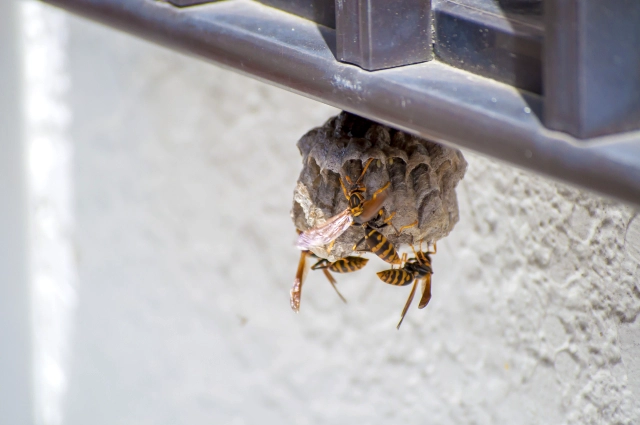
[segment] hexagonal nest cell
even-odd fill
[[[364,165],[369,159],[374,158],[362,179],[366,188],[365,199],[369,199],[375,192],[389,182],[388,197],[382,205],[385,218],[394,213],[391,225],[380,230],[397,248],[402,244],[416,244],[421,241],[433,243],[448,235],[458,221],[459,217],[455,187],[465,174],[467,163],[460,151],[418,137],[374,122],[347,112],[343,112],[329,120],[321,127],[311,130],[300,139],[297,144],[303,158],[303,165],[294,194],[292,218],[297,229],[303,231],[321,224],[348,208],[348,203],[340,183],[341,178],[348,190],[347,176],[354,182],[360,175]],[[316,255],[334,261],[353,253],[354,244],[365,235],[362,226],[354,225],[337,238],[329,253],[326,246],[310,248]],[[398,229],[416,222],[414,226],[402,229],[398,235],[393,227]]]

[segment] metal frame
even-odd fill
[[[338,0],[336,12],[336,33],[337,59],[343,62],[355,64],[367,70],[376,70],[425,62],[432,59],[431,20],[431,2],[423,0]]]
[[[337,2],[334,0],[256,0],[262,3],[280,9],[312,21],[318,24],[335,29],[336,27],[336,11],[335,6]]]
[[[587,138],[640,128],[640,7],[640,2],[635,0],[553,0],[545,3],[546,38],[545,47],[545,121],[550,128],[567,132],[581,138]]]
[[[47,0],[52,4],[172,48],[186,52],[294,92],[383,123],[447,144],[472,150],[524,168],[640,206],[640,132],[630,132],[584,140],[548,129],[542,124],[543,98],[502,83],[435,61],[372,72],[335,60],[336,31],[313,22],[248,0],[231,0],[184,8],[152,0]]]
[[[434,48],[438,60],[458,68],[499,81],[536,94],[542,94],[542,62],[544,35],[544,24],[539,14],[519,15],[507,14],[492,0],[440,0],[435,3],[434,14],[435,43]]]

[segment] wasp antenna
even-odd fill
[[[386,225],[390,225],[393,229],[396,235],[400,235],[400,232],[391,221],[396,214],[395,210],[394,212],[390,214],[387,218],[383,220],[383,223]]]
[[[367,170],[374,158],[370,158],[365,164],[361,173],[359,177],[356,182],[356,184],[360,183],[364,176]]]
[[[311,267],[312,270],[325,269],[329,266],[329,261],[326,259],[322,259],[322,258],[313,265]]]
[[[345,196],[347,200],[349,200],[349,196],[348,191],[347,191],[345,186],[341,178],[339,179],[340,183],[343,193]],[[348,176],[346,176],[344,177],[348,179]]]

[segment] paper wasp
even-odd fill
[[[373,253],[383,260],[391,264],[399,264],[401,261],[393,244],[384,236],[378,230],[388,225],[395,214],[391,214],[381,225],[377,223],[379,218],[381,218],[383,214],[382,210],[380,210],[376,219],[375,219],[363,224],[365,235],[354,245],[353,250],[357,251],[362,242],[366,242],[368,251]],[[395,227],[396,233],[399,233]]]
[[[353,272],[362,269],[367,263],[369,259],[355,256],[351,256],[331,262],[325,259],[321,259],[311,266],[311,270],[322,270],[324,274],[331,284],[340,298],[346,303],[346,299],[341,295],[336,286],[336,281],[330,272],[343,273]],[[292,288],[290,292],[290,301],[291,307],[295,312],[299,312],[301,295],[302,284],[304,280],[306,260],[308,256],[317,257],[309,251],[303,250],[301,253],[297,271]]]
[[[424,308],[429,302],[431,298],[431,275],[433,274],[430,255],[436,253],[436,246],[434,242],[433,251],[422,251],[421,248],[422,242],[417,253],[412,247],[415,256],[405,262],[406,254],[404,254],[402,259],[403,267],[399,269],[391,269],[376,273],[383,282],[393,285],[404,286],[414,282],[411,291],[401,314],[401,318],[397,326],[397,330],[402,323],[408,309],[412,301],[419,281],[423,281],[423,286],[421,298],[419,304],[420,309]]]
[[[365,233],[363,237],[354,245],[353,250],[357,251],[362,242],[366,242],[367,246],[367,251],[373,253],[386,262],[393,264],[401,264],[401,259],[398,255],[394,245],[382,234],[378,230],[390,225],[398,236],[404,229],[412,227],[418,224],[418,221],[408,225],[402,226],[399,231],[390,221],[396,213],[393,213],[383,220],[380,225],[379,221],[383,216],[383,210],[380,209],[377,217],[363,224],[363,228]]]
[[[348,176],[344,176],[349,186],[349,191],[345,186],[341,178],[340,183],[344,194],[348,201],[348,207],[340,213],[332,217],[323,224],[314,227],[305,231],[300,234],[297,243],[297,247],[302,250],[307,250],[313,247],[323,246],[332,243],[350,227],[353,223],[360,224],[364,224],[376,216],[379,212],[388,195],[386,189],[390,186],[389,182],[373,194],[371,199],[365,200],[366,186],[361,182],[373,159],[373,157],[366,162],[360,175],[354,184]]]

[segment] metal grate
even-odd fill
[[[587,0],[549,1],[543,16],[539,0],[447,0],[433,1],[432,13],[425,16],[434,26],[433,56],[431,51],[418,60],[408,54],[405,58],[409,65],[373,71],[339,61],[350,37],[355,35],[369,41],[358,44],[356,58],[348,60],[369,69],[388,68],[383,52],[394,42],[394,31],[381,38],[376,25],[384,25],[386,9],[380,7],[383,3],[346,0],[335,0],[336,30],[313,21],[331,24],[330,13],[332,2],[291,0],[288,9],[310,20],[250,0],[228,0],[184,8],[153,0],[46,0],[48,2],[175,49],[195,55],[316,100],[443,143],[465,148],[640,206],[640,132],[630,131],[640,126],[640,76],[637,72],[640,50],[632,48],[640,33],[640,2]],[[377,12],[341,14],[350,4],[362,8],[364,3],[380,8]],[[403,47],[410,51],[425,40],[415,36],[407,38]],[[598,28],[603,41],[596,42],[586,28]],[[424,20],[417,19],[412,28],[423,28]],[[404,0],[387,4],[413,4],[415,0]],[[592,39],[594,46],[579,44]],[[432,33],[416,32],[430,38]],[[401,65],[396,57],[391,65]],[[276,6],[275,0],[263,0]]]

